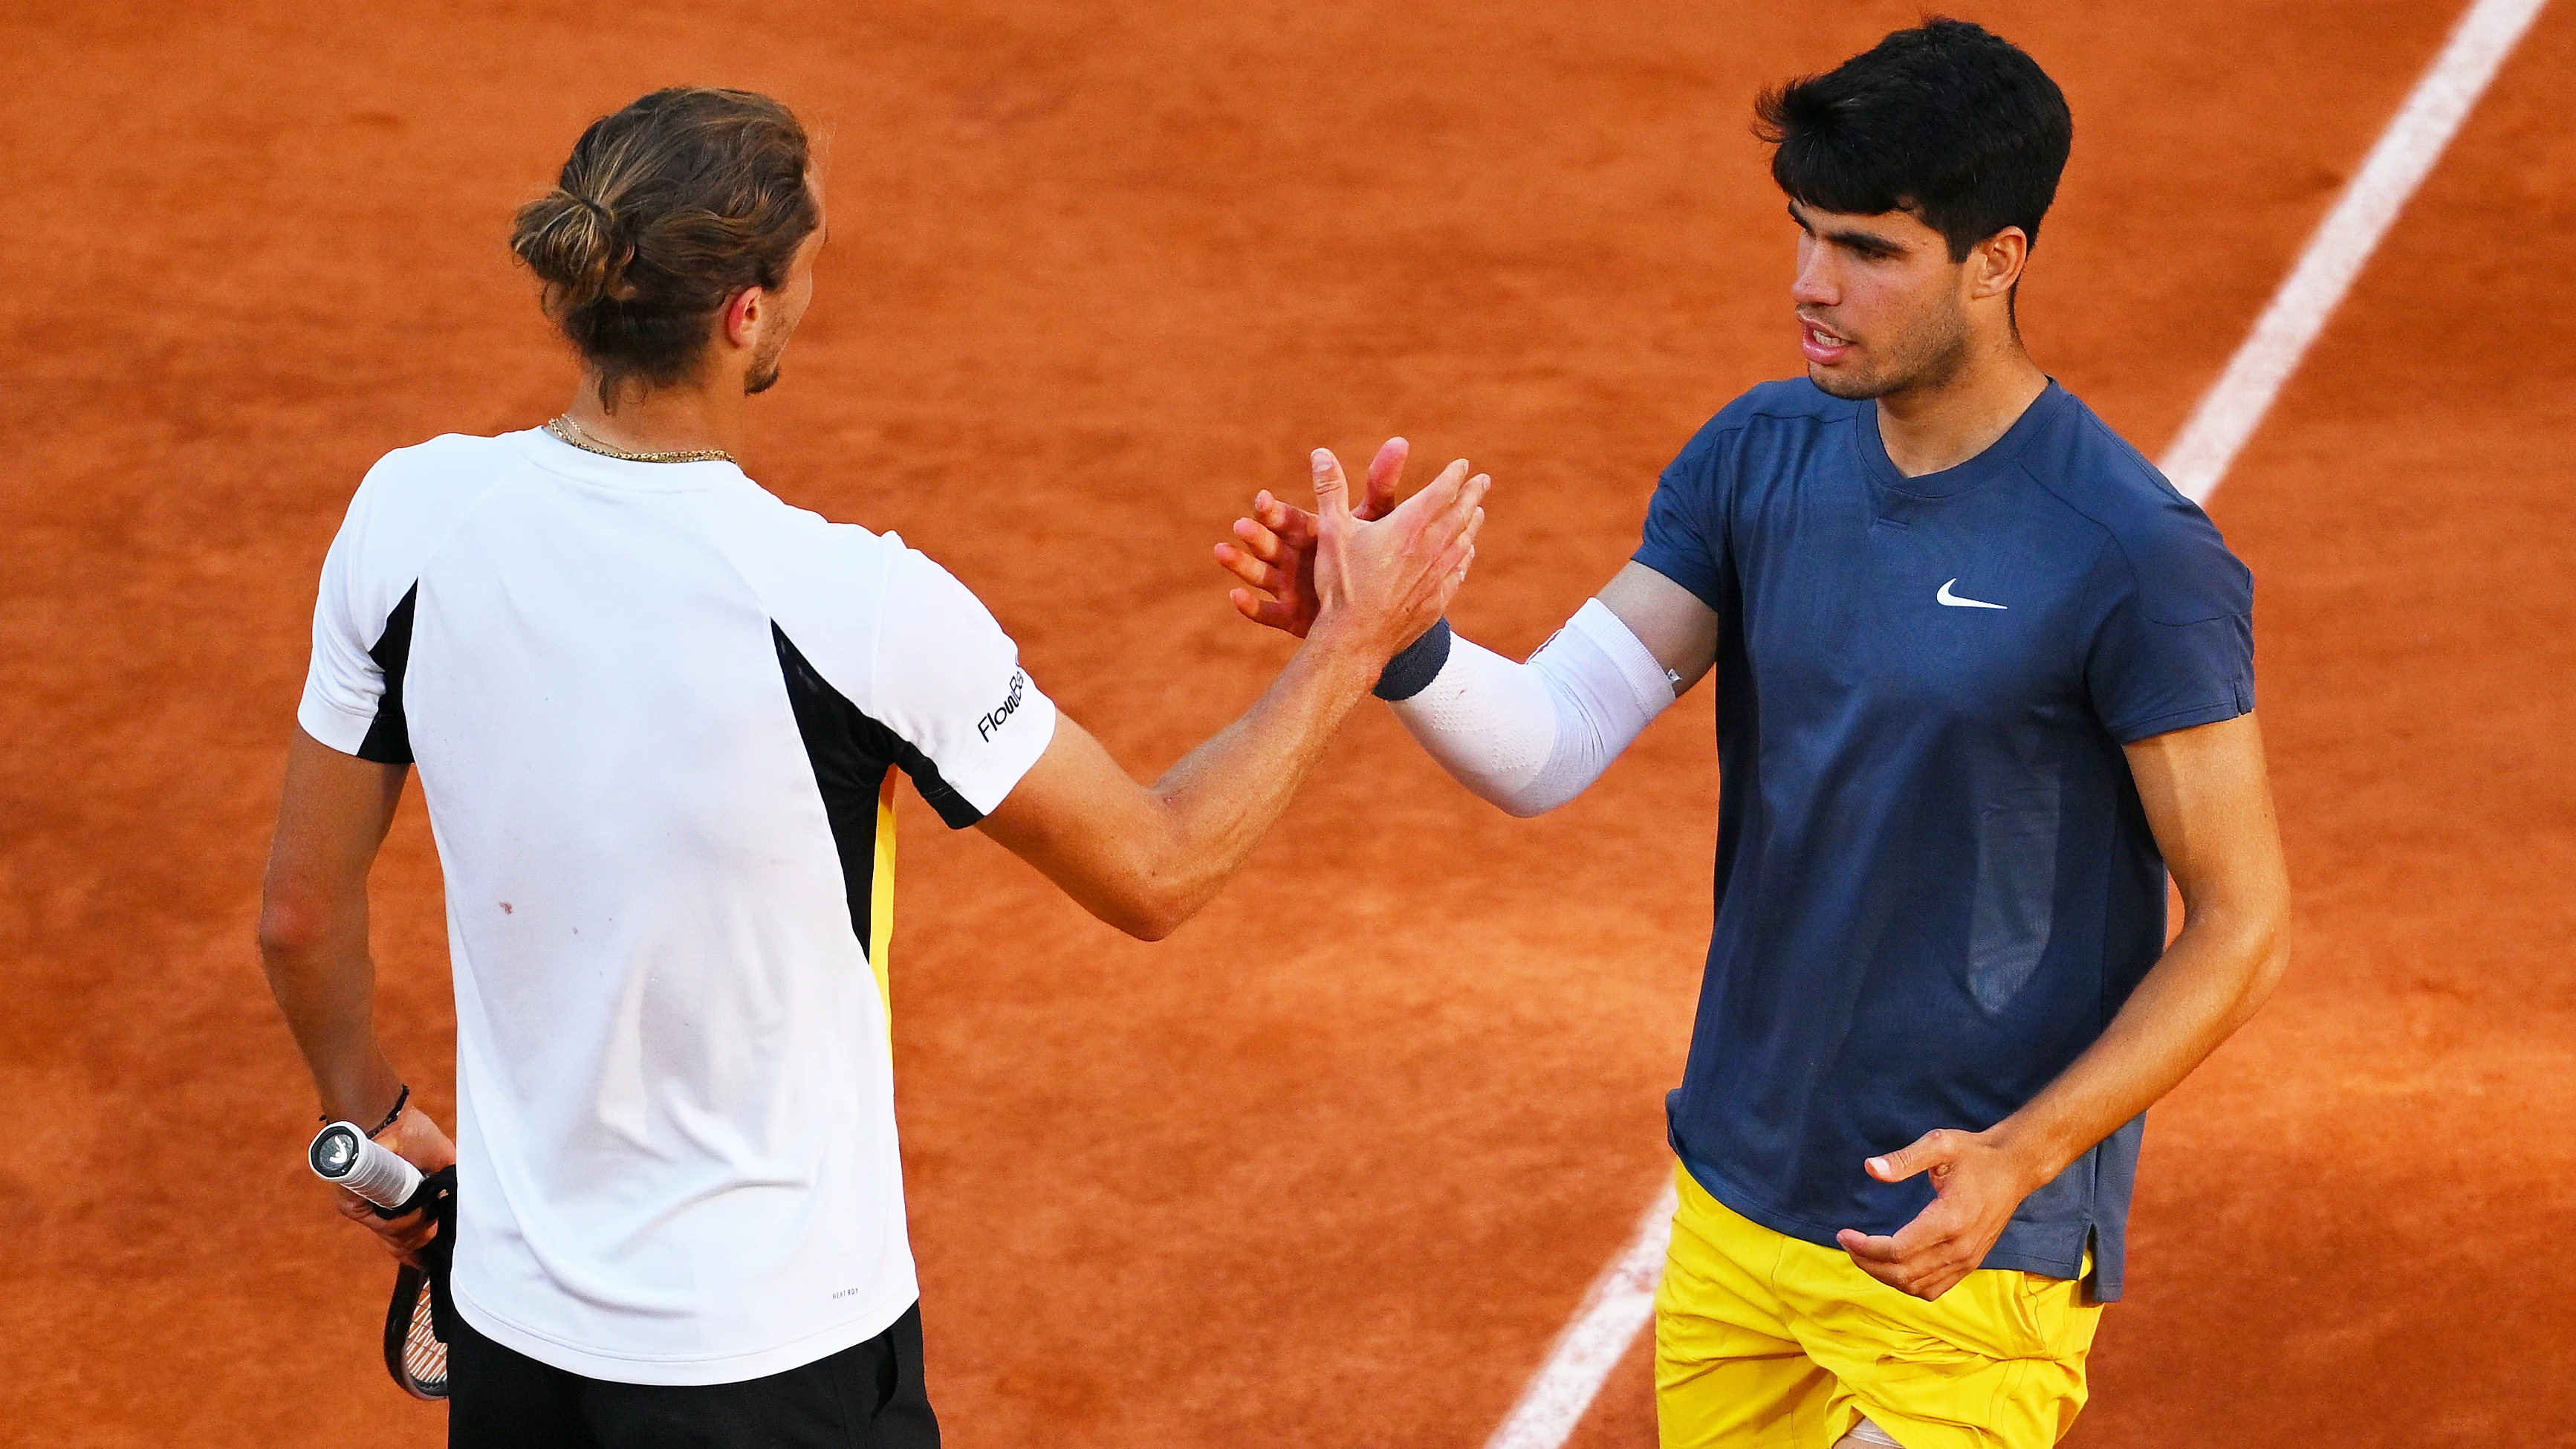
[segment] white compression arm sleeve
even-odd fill
[[[1432,757],[1469,790],[1517,817],[1535,816],[1570,800],[1587,788],[1654,718],[1675,701],[1671,679],[1646,647],[1607,605],[1589,599],[1560,632],[1522,665],[1453,636],[1447,659],[1427,686],[1392,705],[1398,717]]]

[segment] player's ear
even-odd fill
[[[1967,262],[1971,270],[1973,295],[1980,299],[2007,294],[2019,281],[2029,250],[2029,235],[2017,225],[2005,228],[1980,242],[1972,250]]]
[[[747,348],[755,343],[764,317],[762,288],[752,287],[738,292],[728,299],[720,317],[720,328],[725,339],[736,348]]]

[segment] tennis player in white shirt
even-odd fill
[[[1382,523],[1352,518],[1339,464],[1317,452],[1319,619],[1272,686],[1246,714],[1143,787],[1047,698],[971,591],[903,541],[786,506],[736,466],[750,397],[776,382],[826,238],[823,191],[794,116],[746,92],[678,88],[649,95],[585,132],[551,193],[520,211],[513,243],[583,365],[568,408],[543,426],[498,437],[447,436],[388,454],[363,481],[325,563],[259,933],[270,983],[314,1076],[324,1117],[381,1126],[377,1139],[427,1171],[456,1164],[450,1443],[479,1446],[934,1445],[896,1141],[885,981],[894,775],[907,775],[949,826],[982,828],[1109,924],[1151,940],[1178,928],[1238,870],[1392,654],[1440,617],[1470,562],[1487,481],[1457,463]],[[445,876],[458,1017],[456,1141],[417,1109],[373,1030],[366,877],[410,770],[418,768]],[[409,1256],[434,1234],[423,1213],[381,1225],[351,1198],[343,1209]]]

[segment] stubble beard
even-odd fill
[[[1830,396],[1849,401],[1873,400],[1908,391],[1937,389],[1955,378],[1968,364],[1972,343],[1964,309],[1952,308],[1922,321],[1902,336],[1892,364],[1837,376],[1812,363],[1808,370],[1811,382]]]
[[[754,357],[744,376],[744,391],[746,395],[756,395],[768,390],[778,382],[782,374],[783,354],[792,332],[792,328],[777,335],[773,341]]]

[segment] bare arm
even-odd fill
[[[1674,679],[1673,688],[1677,697],[1688,692],[1713,666],[1719,629],[1719,615],[1690,591],[1640,562],[1629,561],[1596,595],[1622,621]]]
[[[2258,723],[2252,715],[2160,736],[2128,746],[2126,752],[2151,827],[2186,906],[2184,928],[2092,1048],[2006,1124],[2043,1182],[2175,1087],[2268,1000],[2286,968],[2289,948],[2289,890]]]
[[[400,798],[409,767],[368,762],[332,750],[298,730],[290,744],[285,786],[265,884],[258,942],[268,981],[315,1082],[323,1116],[373,1128],[396,1101],[403,1082],[378,1043],[373,1024],[374,965],[368,943],[367,879]],[[428,1172],[454,1161],[453,1145],[424,1112],[411,1106],[378,1140]],[[389,1222],[374,1217],[354,1195],[340,1192],[342,1212],[376,1230],[397,1255],[409,1256],[432,1234],[425,1213]]]
[[[2288,886],[2257,722],[2249,716],[2162,735],[2128,746],[2126,752],[2149,822],[2186,905],[2185,926],[2097,1041],[2031,1102],[1984,1133],[1938,1129],[1899,1152],[1868,1161],[1867,1170],[1882,1181],[1898,1181],[1929,1170],[1939,1197],[1897,1235],[1875,1238],[1846,1229],[1839,1239],[1861,1267],[1895,1288],[1934,1299],[1981,1263],[2022,1199],[2172,1089],[2260,1008],[2286,968],[2289,944]]]
[[[1162,940],[1214,897],[1284,810],[1345,718],[1365,694],[1383,661],[1355,651],[1320,651],[1310,647],[1301,652],[1248,713],[1184,756],[1149,788],[1136,783],[1084,728],[1062,715],[1045,754],[981,826],[988,835],[1032,864],[1101,920],[1145,940]]]
[[[1437,618],[1457,589],[1471,555],[1487,480],[1455,462],[1434,484],[1375,523],[1349,512],[1340,465],[1319,451],[1317,481],[1321,520],[1312,571],[1319,606],[1299,651],[1252,710],[1180,760],[1149,789],[1131,779],[1088,732],[1064,717],[1044,754],[980,828],[1029,862],[1102,920],[1145,940],[1165,937],[1213,898],[1277,819],[1391,654]]]

